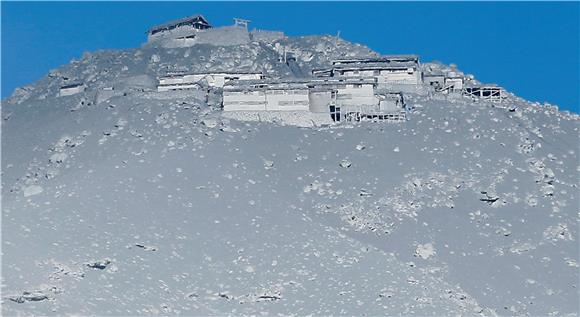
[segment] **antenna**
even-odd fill
[[[335,41],[335,45],[339,44],[338,43],[339,38],[340,40],[340,32],[342,31],[338,30],[337,33]]]

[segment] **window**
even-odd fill
[[[330,105],[329,108],[331,119],[336,122],[340,121],[341,119],[341,108],[333,105]]]

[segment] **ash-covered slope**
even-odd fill
[[[147,44],[138,49],[118,51],[100,51],[93,53],[85,52],[81,58],[50,72],[45,77],[30,85],[19,88],[6,102],[11,103],[21,103],[25,101],[40,100],[57,96],[61,86],[71,83],[84,83],[87,87],[88,96],[94,95],[99,88],[119,85],[131,87],[135,77],[147,77],[152,81],[169,72],[179,71],[192,72],[223,71],[262,71],[266,76],[275,78],[293,76],[287,64],[279,60],[285,51],[290,51],[296,54],[297,62],[303,72],[309,74],[312,69],[327,66],[332,59],[357,56],[371,56],[377,54],[366,47],[329,36],[305,36],[294,38],[286,38],[270,42],[252,42],[243,45],[229,46],[217,46],[206,44],[200,44],[189,47],[165,48]]]
[[[371,123],[319,128],[300,128],[273,124],[230,121],[220,118],[219,96],[170,95],[134,89],[99,104],[92,103],[94,89],[145,74],[152,77],[169,68],[205,69],[235,67],[259,68],[281,76],[290,72],[279,62],[275,44],[255,43],[238,47],[214,47],[206,45],[175,49],[144,48],[130,51],[94,53],[65,66],[4,102],[2,112],[2,307],[4,315],[57,314],[135,315],[156,314],[213,315],[277,314],[316,315],[494,315],[578,315],[578,116],[514,98],[502,107],[469,99],[410,95],[406,100],[412,109],[407,122],[398,124]],[[339,56],[370,53],[369,49],[329,38],[285,39],[287,45],[303,47],[296,61],[307,70]],[[53,97],[66,78],[94,83],[85,93],[61,98]]]

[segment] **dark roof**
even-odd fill
[[[339,59],[332,61],[332,65],[340,64],[363,63],[381,63],[404,62],[409,62],[418,63],[419,59],[419,55],[410,54],[405,55],[386,55],[375,57],[361,57],[345,59]]]
[[[366,63],[351,63],[335,65],[333,66],[334,70],[370,70],[391,69],[398,69],[417,68],[417,64],[410,62],[395,62],[391,63],[375,62],[370,62]]]
[[[240,91],[256,89],[256,88],[261,89],[265,88],[270,89],[307,89],[310,87],[316,87],[318,88],[338,85],[355,84],[376,84],[375,78],[335,78],[331,79],[311,78],[287,78],[258,80],[240,80],[226,83],[223,90],[230,91]]]
[[[202,75],[223,74],[230,75],[241,74],[259,74],[263,75],[263,72],[257,71],[240,70],[240,71],[232,70],[228,70],[220,71],[222,70],[217,70],[215,71],[192,72],[169,72],[164,75],[158,77],[161,78],[170,78],[187,76],[196,75]]]
[[[432,70],[434,71],[424,72],[424,77],[445,77],[445,75],[442,71]]]
[[[65,89],[79,87],[84,85],[84,83],[69,83],[71,84],[67,84],[60,87],[60,89]]]
[[[199,22],[199,23],[207,25],[209,27],[211,27],[207,19],[200,14],[196,14],[188,17],[186,17],[179,19],[170,21],[153,27],[148,30],[149,33],[165,29],[170,29],[170,28],[194,22]]]

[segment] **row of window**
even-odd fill
[[[267,104],[267,102],[265,101],[224,101],[224,106],[232,106],[236,105],[245,106],[262,106]],[[285,101],[280,101],[276,103],[280,106],[306,106],[310,105],[308,100],[303,100],[293,101],[283,100]]]
[[[247,106],[258,105],[262,106],[266,104],[266,102],[264,101],[224,101],[224,106],[231,105],[245,105]]]
[[[273,95],[308,95],[308,90],[269,90],[265,91],[224,91],[223,94],[225,96],[248,95],[262,95],[266,94]]]
[[[307,106],[309,105],[309,101],[307,100],[301,100],[297,101],[280,101],[279,100],[278,105],[283,106],[303,105]]]
[[[384,70],[362,71],[357,70],[347,71],[340,71],[338,72],[342,75],[371,75],[371,74],[375,76],[391,74],[396,73],[406,73],[410,75],[414,74],[415,70],[411,68],[412,69],[401,70],[397,69],[391,70]]]
[[[290,94],[297,95],[308,95],[308,90],[269,90],[265,93],[275,95],[292,95]]]

